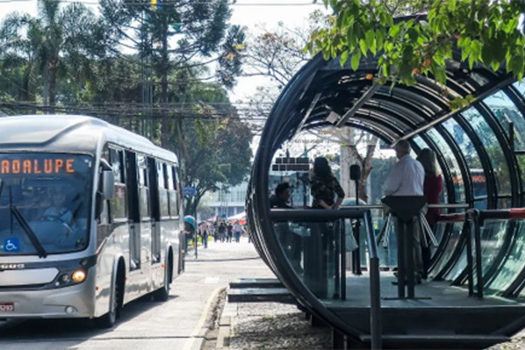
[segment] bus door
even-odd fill
[[[150,275],[151,273],[151,261],[152,257],[151,250],[151,239],[152,235],[151,218],[151,206],[149,174],[147,157],[138,153],[137,158],[138,184],[138,201],[140,218],[141,262],[142,260],[141,270],[144,274],[146,286],[143,286],[149,290],[152,288]]]
[[[153,158],[148,158],[149,186],[151,209],[151,264],[157,264],[161,262],[161,232],[160,211],[159,188],[164,186],[163,181],[162,165]]]
[[[131,151],[126,151],[126,185],[128,192],[128,204],[129,246],[129,250],[130,254],[129,259],[129,267],[130,271],[140,269],[141,265],[140,244],[141,244],[140,235],[140,218],[138,194],[138,183],[137,158],[135,153]]]

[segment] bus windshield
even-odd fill
[[[33,254],[43,256],[47,254],[71,252],[85,249],[88,244],[88,220],[91,189],[92,157],[83,155],[37,153],[22,153],[18,154],[0,154],[0,255]]]

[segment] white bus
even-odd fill
[[[0,117],[0,318],[94,318],[102,326],[109,327],[114,324],[123,305],[150,292],[159,300],[167,300],[171,281],[184,269],[180,246],[183,224],[180,191],[177,175],[177,158],[173,153],[158,147],[145,138],[95,118],[65,115],[45,116]]]

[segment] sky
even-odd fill
[[[309,14],[318,9],[324,8],[318,4],[313,4],[313,0],[237,0],[236,6],[232,6],[233,10],[231,23],[245,26],[249,32],[254,34],[262,31],[262,28],[269,30],[278,26],[279,22],[283,22],[286,28],[294,28],[306,25]],[[240,78],[231,95],[232,101],[241,100],[247,100],[247,98],[255,93],[257,86],[266,84],[265,78]]]

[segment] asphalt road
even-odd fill
[[[206,316],[214,297],[220,289],[227,287],[229,280],[244,277],[274,277],[271,272],[258,257],[252,245],[244,237],[240,243],[210,243],[207,249],[198,248],[199,257],[196,261],[191,250],[186,259],[186,271],[173,282],[169,300],[165,302],[155,302],[145,297],[126,305],[116,326],[108,331],[95,328],[89,320],[42,320],[10,321],[0,326],[0,350],[51,349],[108,349],[145,350],[152,349],[195,350],[200,348],[203,334],[202,330],[206,325]]]

